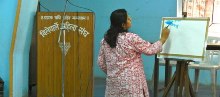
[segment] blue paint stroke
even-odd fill
[[[172,25],[174,21],[173,20],[169,20],[165,22],[167,25]]]
[[[164,23],[167,24],[167,28],[168,26],[172,26],[178,29],[179,25],[176,23],[174,23],[178,21],[175,20],[168,20]]]

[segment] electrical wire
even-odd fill
[[[69,1],[71,0],[67,0],[68,3],[73,6],[83,9],[90,11],[93,13],[94,17],[93,16],[94,22],[94,33],[95,31],[95,12],[92,10],[88,8],[83,7],[76,5],[71,2]],[[88,90],[90,83],[91,79],[92,81],[93,73],[89,73],[91,74],[88,79],[88,82],[86,86],[86,96],[84,97],[88,97]],[[82,71],[78,63],[79,75],[79,76],[80,81],[82,77]],[[81,80],[80,82],[80,91],[82,91],[82,82]],[[79,39],[78,42],[78,47],[77,45],[78,49],[78,54],[80,50],[79,47]],[[80,58],[79,60],[80,56],[80,54],[77,55],[79,55],[78,60],[79,63]],[[80,97],[82,97],[82,93],[80,93]],[[93,68],[92,66],[91,70],[91,72]],[[77,15],[78,17],[78,13],[77,11]],[[79,38],[79,34],[77,34],[78,36]]]
[[[43,8],[47,10],[49,12],[51,11],[40,3],[42,2],[39,2],[39,5]]]
[[[78,36],[77,43],[77,55],[78,53],[77,62],[77,66],[79,71],[79,75],[80,89],[80,97],[82,97],[82,71],[80,67],[80,57],[81,59],[80,54],[80,50],[79,46],[80,42],[78,41],[80,41],[79,37],[79,33],[77,33],[77,38]],[[78,13],[77,11],[77,15],[78,17]],[[77,19],[77,23],[78,25],[78,21]],[[68,1],[69,0],[67,0],[67,1]]]
[[[88,10],[94,13],[94,11],[88,8],[83,7],[76,5],[71,2],[69,1],[71,0],[67,0],[69,4],[71,4],[73,6],[87,10]]]
[[[80,63],[79,65],[80,61],[79,63],[81,56],[80,58],[80,54],[79,51],[80,53],[79,43],[80,45],[79,40],[79,33],[77,33],[78,39],[77,46],[76,46],[78,50],[78,56],[77,60],[78,62],[78,66],[77,66],[79,71],[79,75],[80,85],[80,97],[82,97],[82,84],[83,84],[81,80],[82,80],[82,71],[80,67]],[[91,11],[93,13],[94,17],[93,16],[95,22],[95,15],[94,11],[88,8],[82,7],[74,4],[68,0],[64,0],[66,1],[64,12],[62,23],[64,23],[64,19],[66,11],[67,2],[71,5],[76,7]],[[89,73],[92,75],[89,76],[87,81],[88,81],[87,85],[86,86],[86,96],[84,97],[87,97],[88,93],[88,88],[90,84],[91,79],[92,81],[93,73]],[[92,66],[91,70],[91,72],[93,68]],[[78,17],[78,13],[77,11],[77,15]],[[59,38],[58,41],[60,40]],[[63,89],[64,91],[64,86]],[[95,23],[94,24],[95,26]]]
[[[60,39],[63,34],[62,49],[61,47],[62,51],[62,97],[65,97],[65,71],[64,73],[65,69],[65,30],[66,30],[63,23],[64,23],[64,22],[66,15],[67,1],[68,0],[66,0],[63,14],[61,26],[59,35],[58,39],[58,43],[60,43]]]

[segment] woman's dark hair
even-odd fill
[[[123,22],[125,24],[127,21],[127,11],[124,9],[118,9],[116,10],[111,13],[110,20],[111,24],[109,29],[107,31],[104,37],[105,41],[109,44],[111,48],[115,48],[116,47],[116,43],[117,39],[119,33],[126,32],[127,32],[127,29],[124,29],[122,26]]]

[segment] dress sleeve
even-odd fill
[[[138,52],[143,53],[147,55],[152,55],[158,53],[162,51],[162,43],[159,41],[156,42],[152,44],[149,42],[144,40],[139,36],[137,34],[133,34],[133,36],[131,37],[133,37],[131,41],[132,41],[132,45],[133,45],[135,50]]]
[[[101,68],[103,72],[107,73],[107,69],[106,64],[104,52],[104,44],[102,39],[102,42],[100,44],[100,48],[98,58],[98,64],[100,68]]]

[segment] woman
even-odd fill
[[[119,9],[114,11],[113,11],[110,17],[111,25],[109,29],[105,35],[103,40],[101,42],[100,50],[98,58],[98,63],[100,68],[107,74],[106,83],[105,97],[149,97],[148,88],[144,71],[143,64],[141,57],[142,52],[143,53],[147,55],[152,55],[157,53],[161,51],[162,47],[162,45],[166,40],[169,34],[169,29],[165,28],[162,32],[161,39],[158,41],[152,44],[147,41],[144,40],[136,34],[129,32],[128,31],[128,30],[131,26],[131,19],[127,14],[126,10],[124,9]]]

